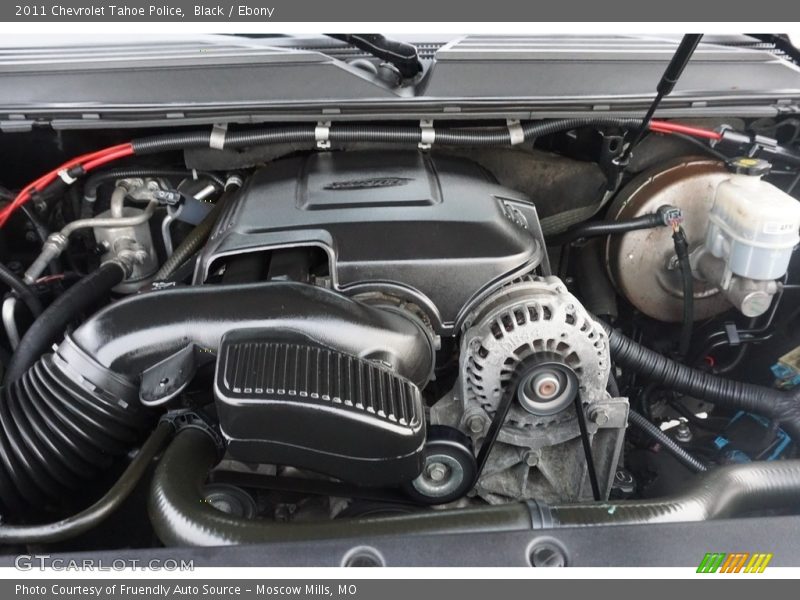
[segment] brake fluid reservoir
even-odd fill
[[[787,270],[793,249],[800,239],[800,202],[771,184],[760,179],[771,169],[766,161],[750,158],[739,158],[729,161],[730,177],[718,185],[710,214],[706,238],[706,249],[724,261],[729,274],[756,280],[774,280],[784,275]]]

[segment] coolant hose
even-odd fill
[[[800,459],[783,461],[755,462],[731,465],[717,468],[698,477],[687,491],[675,496],[660,499],[576,504],[570,505],[540,506],[541,520],[563,527],[644,524],[675,522],[692,522],[728,518],[753,510],[792,509],[796,511],[800,498]]]
[[[639,344],[606,324],[601,323],[608,335],[611,356],[618,366],[634,371],[647,380],[698,399],[706,400],[719,406],[755,413],[778,421],[795,442],[800,439],[800,388],[785,392],[765,387],[723,378],[679,363]]]
[[[173,425],[165,421],[160,423],[145,442],[117,481],[104,496],[87,508],[74,515],[55,522],[26,525],[0,524],[0,544],[13,544],[54,543],[76,537],[98,525],[112,514],[131,494],[149,467],[152,460],[161,450],[174,432]]]
[[[110,260],[69,288],[44,310],[28,329],[20,341],[18,346],[13,354],[6,373],[5,380],[6,384],[15,381],[61,336],[68,324],[84,311],[94,305],[125,278],[125,271],[121,264]]]
[[[196,429],[186,429],[178,433],[164,454],[154,474],[148,501],[148,513],[157,536],[166,546],[216,546],[237,544],[331,539],[400,534],[445,534],[479,532],[518,531],[569,526],[699,521],[708,519],[729,517],[750,509],[794,507],[800,500],[800,461],[796,460],[741,464],[721,468],[701,477],[689,491],[678,496],[661,500],[608,502],[549,506],[535,502],[517,503],[452,510],[424,510],[406,515],[313,522],[286,523],[237,517],[218,510],[203,500],[202,489],[208,473],[220,458],[215,443],[207,433]]]
[[[160,540],[167,546],[215,546],[265,542],[328,539],[366,535],[417,534],[523,530],[532,528],[530,509],[525,504],[517,503],[459,510],[425,511],[399,516],[333,520],[319,522],[285,523],[240,518],[221,512],[203,500],[202,488],[209,472],[220,459],[216,446],[208,434],[196,429],[186,429],[178,433],[161,459],[154,475],[148,502],[148,510],[153,527]]]

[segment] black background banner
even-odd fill
[[[624,581],[604,580],[562,580],[524,579],[473,580],[469,579],[422,580],[418,579],[303,579],[298,577],[294,579],[241,579],[234,581],[189,578],[181,580],[163,579],[146,580],[114,579],[64,579],[12,580],[0,581],[0,592],[5,599],[24,600],[187,600],[191,599],[222,600],[383,600],[434,599],[485,600],[489,598],[531,598],[545,595],[572,598],[646,598],[650,600],[671,600],[708,594],[709,599],[725,594],[726,599],[751,598],[766,594],[779,595],[784,591],[792,595],[787,582],[770,579],[719,578],[715,581],[683,580],[679,579],[651,581],[645,579]]]
[[[138,0],[33,0],[29,2],[12,1],[0,3],[0,22],[115,22],[142,22],[155,21],[186,22],[441,22],[673,22],[677,21],[706,22],[788,22],[800,20],[800,3],[795,0],[761,0],[756,4],[742,0],[671,0],[659,2],[636,0],[561,0],[557,2],[508,0],[404,0],[400,2],[379,2],[372,0],[228,0],[201,3],[193,0],[165,0],[150,2]]]

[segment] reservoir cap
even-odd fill
[[[733,173],[760,177],[769,173],[772,166],[768,161],[762,159],[747,157],[737,157],[727,161],[726,165],[729,171]]]

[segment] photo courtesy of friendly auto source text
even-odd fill
[[[530,593],[531,585],[618,595],[639,584],[669,596],[702,586],[769,586],[800,573],[800,32],[795,9],[767,0],[757,16],[736,2],[712,19],[707,6],[648,6],[617,0],[601,9],[576,0],[537,9],[512,3],[384,6],[362,2],[88,2],[64,1],[0,6],[0,573],[0,592],[22,598],[338,598]]]

